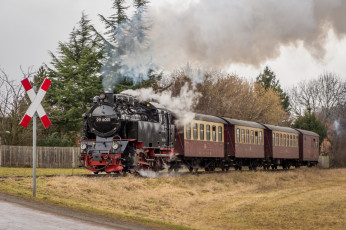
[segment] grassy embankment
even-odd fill
[[[131,176],[114,178],[108,177],[97,178],[73,177],[60,176],[47,178],[43,177],[38,178],[37,187],[37,199],[43,201],[62,205],[77,209],[120,218],[149,223],[168,228],[182,228],[215,229],[343,229],[346,225],[346,169],[338,169],[324,170],[313,168],[304,168],[282,172],[251,172],[247,171],[222,174],[189,175],[155,178],[140,178]],[[31,197],[32,178],[22,178],[10,177],[8,178],[0,178],[0,191],[26,197]]]

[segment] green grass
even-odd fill
[[[304,167],[300,169],[276,172],[266,172],[262,171],[252,172],[248,171],[219,174],[188,175],[154,178],[140,178],[132,176],[115,178],[111,177],[90,178],[74,176],[40,177],[37,181],[37,200],[57,204],[84,211],[96,213],[116,218],[148,224],[156,227],[172,229],[312,229],[343,229],[346,224],[346,169],[338,169],[324,170]],[[19,178],[10,177],[8,178],[0,178],[0,192],[23,196],[27,198],[31,197],[32,179],[24,177]]]

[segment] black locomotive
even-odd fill
[[[129,172],[137,171],[141,169],[150,169],[161,170],[166,166],[173,155],[174,143],[174,127],[171,113],[153,102],[139,101],[130,96],[122,94],[102,93],[101,95],[94,98],[94,104],[88,113],[84,114],[83,136],[80,142],[81,150],[81,162],[84,167],[95,173],[102,171],[111,172]]]

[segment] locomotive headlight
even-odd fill
[[[119,144],[118,143],[114,142],[113,141],[112,148],[116,150],[117,148],[118,150]]]
[[[107,96],[103,93],[99,95],[101,96],[99,97],[101,100],[105,99],[105,96]]]
[[[87,146],[84,142],[82,145],[81,143],[81,149],[84,150],[88,147]]]

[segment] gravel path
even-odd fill
[[[0,230],[7,229],[19,229],[23,230],[30,229],[45,230],[68,229],[78,230],[97,229],[101,230],[118,229],[124,230],[133,229],[153,229],[148,227],[132,223],[117,220],[95,215],[88,214],[66,208],[53,205],[45,204],[0,193]]]

